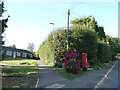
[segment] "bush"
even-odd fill
[[[81,30],[73,30],[72,33],[72,38],[71,43],[73,43],[73,46],[71,47],[76,47],[78,51],[79,54],[82,55],[82,53],[87,53],[88,59],[89,64],[90,62],[90,66],[92,64],[96,64],[97,58],[97,34],[93,31],[88,30],[84,29],[79,29]]]
[[[92,68],[94,69],[92,70],[100,70],[102,68],[98,65],[94,65]]]
[[[110,46],[107,44],[102,43],[98,43],[97,56],[98,62],[103,63],[107,63],[111,61],[112,59],[112,54]]]

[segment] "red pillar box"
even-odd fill
[[[87,53],[82,53],[82,66],[83,70],[87,71]]]

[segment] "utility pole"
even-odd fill
[[[69,44],[70,46],[69,41],[69,22],[70,10],[68,10],[68,15],[67,28],[67,52],[69,49]]]

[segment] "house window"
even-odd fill
[[[17,56],[21,56],[19,51],[18,53],[17,51]]]
[[[12,51],[6,51],[6,55],[8,56],[12,56]]]
[[[24,54],[23,52],[22,57],[26,57],[27,56],[25,52]]]

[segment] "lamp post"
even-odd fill
[[[54,31],[52,37],[53,35],[52,39],[53,38],[52,42],[52,46],[53,54],[52,52],[53,56],[53,66],[55,66],[55,53],[54,40]],[[51,23],[49,24],[53,25],[53,31],[54,29],[54,23]]]

